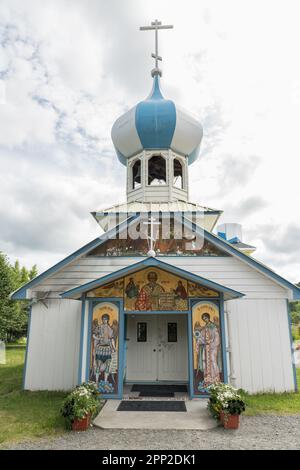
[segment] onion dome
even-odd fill
[[[158,75],[154,75],[154,81],[152,90],[148,98],[140,102],[134,107],[117,119],[112,128],[111,136],[119,159],[125,166],[128,158],[144,150],[167,149],[171,149],[180,154],[187,156],[189,165],[197,159],[203,134],[203,130],[201,124],[193,117],[178,107],[173,101],[165,99],[161,93]]]

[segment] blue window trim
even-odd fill
[[[118,394],[101,394],[101,397],[105,399],[122,399],[123,393],[123,386],[124,364],[124,356],[123,352],[124,348],[124,323],[123,302],[121,299],[115,300],[115,298],[104,298],[98,299],[92,298],[94,299],[89,299],[89,307],[88,329],[86,366],[85,377],[86,381],[89,381],[90,360],[91,338],[92,324],[93,308],[97,305],[101,303],[110,303],[114,304],[118,307],[119,311],[119,333],[118,356]]]
[[[292,324],[291,319],[290,304],[288,300],[287,301],[287,311],[288,319],[289,333],[291,348],[291,357],[293,372],[294,388],[295,392],[298,392],[298,388],[296,371],[296,367],[294,359],[294,350],[292,334]]]
[[[110,282],[119,278],[135,272],[146,267],[157,267],[167,272],[169,272],[175,275],[180,276],[192,281],[213,289],[219,292],[222,292],[231,296],[231,298],[235,298],[244,296],[244,294],[219,284],[197,275],[191,273],[178,267],[169,264],[155,258],[148,258],[114,272],[100,278],[77,287],[60,294],[61,298],[72,298],[73,295],[77,295]]]
[[[28,320],[28,327],[26,344],[25,359],[23,371],[22,380],[22,389],[25,390],[26,377],[27,369],[28,353],[30,337],[31,322],[32,314],[32,306],[29,307]]]

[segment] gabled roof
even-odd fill
[[[266,266],[252,257],[245,254],[223,239],[204,229],[196,225],[185,217],[182,222],[190,229],[205,236],[205,238],[220,249],[239,259],[276,282],[279,285],[292,291],[294,300],[300,300],[300,288],[282,277]],[[128,218],[117,226],[103,234],[70,255],[14,292],[10,295],[12,300],[22,300],[26,299],[26,291],[36,285],[43,280],[61,269],[78,258],[88,253],[93,249],[99,246],[109,239],[113,238],[118,233],[126,228],[126,224],[130,225],[138,221],[140,216],[136,215]],[[173,217],[178,217],[175,213]]]
[[[235,257],[239,258],[239,259],[263,274],[270,278],[283,287],[290,289],[293,293],[293,300],[300,300],[300,288],[294,284],[287,280],[265,265],[252,257],[244,253],[222,238],[197,226],[191,221],[185,219],[184,222],[187,227],[192,230],[201,235],[201,233],[204,234],[205,238],[210,241],[214,245]]]
[[[164,262],[156,258],[151,257],[126,267],[95,280],[69,290],[59,295],[63,298],[76,299],[80,299],[83,294],[95,288],[99,287],[123,277],[134,273],[146,267],[156,267],[196,283],[224,294],[224,300],[230,300],[244,296],[244,294],[202,277],[191,273],[182,269]]]
[[[12,293],[11,292],[10,298],[13,300],[22,300],[26,299],[26,291],[34,286],[49,276],[55,273],[78,258],[86,254],[106,241],[112,238],[121,231],[126,228],[127,223],[129,227],[134,221],[138,219],[138,216],[132,216],[122,222],[122,223],[96,238],[78,250],[77,250],[65,258],[30,281],[22,286]]]

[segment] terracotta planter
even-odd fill
[[[90,425],[91,419],[91,414],[87,415],[83,418],[82,419],[74,420],[72,424],[72,430],[75,431],[86,431]]]
[[[221,411],[220,414],[220,419],[225,429],[238,429],[239,427],[239,415],[233,415],[226,413],[223,411]]]

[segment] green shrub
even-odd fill
[[[98,411],[101,405],[99,398],[100,395],[95,384],[91,382],[88,382],[76,387],[65,399],[62,406],[60,411],[62,415],[65,419],[67,429],[71,429],[72,423],[76,420],[82,419],[88,415],[94,416]]]
[[[241,414],[245,409],[245,403],[242,398],[241,393],[243,391],[235,389],[235,388],[228,384],[221,383],[212,384],[209,388],[210,398],[208,404],[208,408],[214,418],[218,419],[221,411],[234,415]]]

